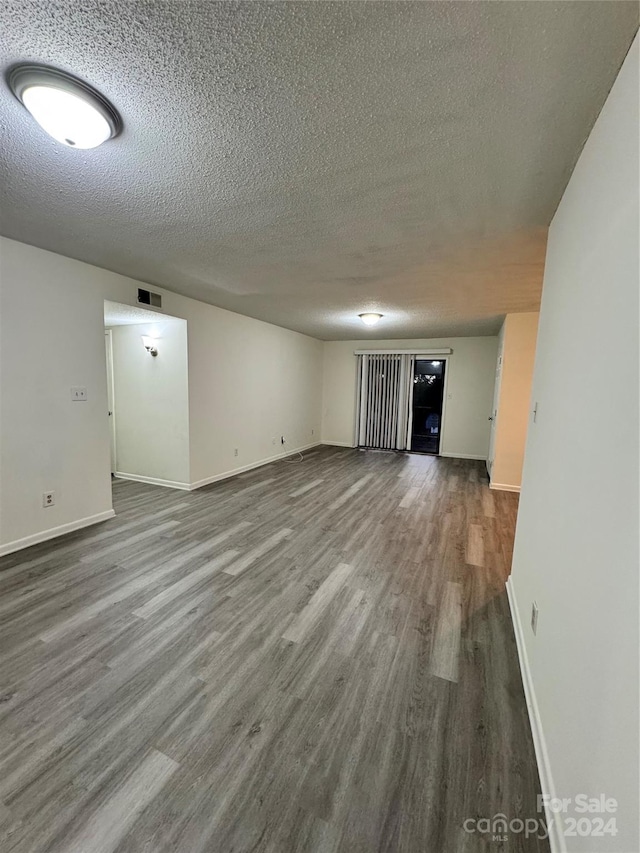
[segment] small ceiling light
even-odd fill
[[[383,315],[379,313],[362,313],[358,315],[364,324],[369,325],[373,325],[377,324]]]
[[[100,93],[84,82],[62,71],[44,66],[22,65],[13,68],[8,77],[8,81],[13,93],[45,131],[56,140],[69,147],[84,149],[94,148],[118,134],[122,126],[121,120],[116,110]]]
[[[157,340],[151,337],[142,335],[142,341],[144,346],[147,351],[154,357],[158,355],[158,351],[156,346]]]

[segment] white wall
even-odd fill
[[[440,452],[445,455],[487,459],[489,431],[497,347],[497,337],[471,337],[424,340],[371,340],[324,342],[323,404],[322,437],[323,442],[352,446],[354,442],[354,427],[356,404],[356,359],[353,351],[364,349],[404,349],[450,348],[454,351],[447,358],[447,396]]]
[[[152,324],[121,325],[112,328],[114,379],[114,415],[115,421],[117,474],[139,476],[164,481],[185,487],[190,483],[188,374],[187,355],[187,322],[180,319],[160,318]],[[158,356],[152,357],[145,349],[141,340],[142,334],[157,338]]]
[[[491,488],[519,491],[521,484],[526,438],[529,419],[531,391],[539,314],[535,312],[510,314],[506,316],[499,338],[499,354],[502,358],[501,375],[497,406],[494,452],[491,474]]]
[[[322,368],[322,343],[306,336],[200,303],[192,303],[198,308],[189,313],[189,354],[191,453],[191,482],[196,483],[215,478],[219,473],[252,465],[266,459],[282,457],[283,452],[280,437],[284,435],[288,451],[320,443]]]
[[[640,851],[638,801],[638,653],[638,468],[638,422],[639,186],[638,41],[637,37],[583,151],[550,228],[532,396],[539,404],[537,422],[529,428],[511,584],[523,629],[524,647],[549,759],[542,769],[559,796],[605,794],[618,800],[618,836],[566,838],[569,851]],[[532,600],[540,606],[537,636],[528,627]]]
[[[90,269],[61,257],[2,239],[0,256],[0,547],[13,543],[10,549],[32,543],[31,537],[47,537],[47,530],[67,530],[67,526],[111,515],[110,460],[105,369],[105,356],[102,297],[93,296],[85,271]],[[71,402],[71,386],[85,386],[88,390],[87,402]],[[42,508],[42,491],[55,490],[55,506]]]
[[[111,512],[109,432],[108,428],[104,334],[104,300],[136,305],[138,281],[14,241],[0,238],[0,482],[0,552],[7,552]],[[252,466],[282,454],[281,446],[271,441],[284,433],[290,450],[317,443],[320,437],[322,342],[155,288],[163,297],[163,312],[188,321],[189,423],[191,458],[190,482],[219,479],[236,470]],[[88,387],[87,403],[71,403],[70,388],[78,384]],[[56,490],[56,506],[42,509],[42,490]]]

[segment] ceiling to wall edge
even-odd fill
[[[105,327],[109,327],[127,325],[140,325],[160,322],[161,320],[178,321],[187,322],[184,319],[158,311],[154,311],[131,304],[115,302],[115,301],[104,299],[104,323]]]

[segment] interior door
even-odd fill
[[[110,445],[111,473],[115,475],[116,469],[116,436],[115,431],[114,392],[113,363],[112,335],[111,330],[105,330],[105,345],[106,361],[107,381],[108,413],[110,436]]]
[[[487,462],[487,468],[490,479],[494,459],[495,449],[495,439],[497,422],[498,410],[501,382],[502,365],[503,357],[502,352],[500,352],[497,359],[492,408],[490,418],[491,423],[490,430],[489,452]]]

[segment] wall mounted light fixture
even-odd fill
[[[142,335],[142,341],[144,346],[147,351],[154,357],[158,355],[158,351],[156,346],[157,340],[148,336]]]

